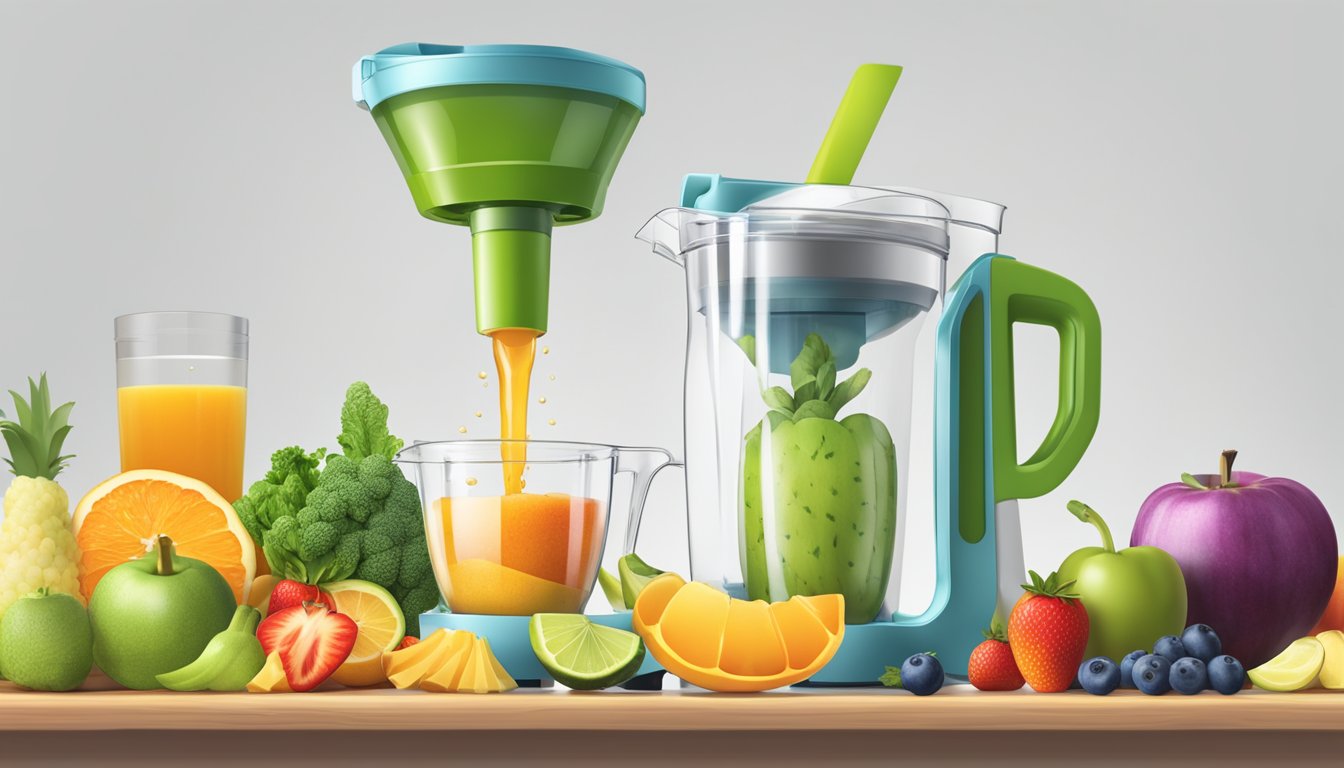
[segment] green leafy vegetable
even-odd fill
[[[899,688],[903,687],[902,680],[899,667],[886,665],[884,674],[878,679],[882,686]]]
[[[418,635],[418,615],[438,604],[438,593],[429,559],[418,492],[391,460],[403,443],[387,430],[388,409],[362,381],[350,386],[342,413],[342,434],[337,438],[345,455],[326,455],[324,448],[310,453],[295,445],[273,453],[271,470],[234,505],[245,528],[260,545],[274,575],[312,585],[354,577],[374,582],[389,590],[401,605],[410,635]]]
[[[392,459],[405,443],[389,433],[388,424],[389,409],[372,392],[365,382],[357,382],[348,389],[341,415],[342,434],[337,439],[347,458],[358,461],[368,456],[377,455]]]

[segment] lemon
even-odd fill
[[[350,617],[359,626],[355,644],[346,660],[332,675],[333,680],[343,685],[355,687],[376,685],[387,679],[383,671],[382,658],[383,653],[394,649],[404,637],[406,627],[404,617],[396,600],[386,589],[374,583],[353,579],[321,585],[332,597],[335,610]]]
[[[1320,642],[1324,650],[1324,659],[1319,675],[1320,682],[1323,687],[1334,690],[1344,689],[1344,632],[1337,630],[1330,630],[1316,635],[1316,639]]]
[[[1306,637],[1294,641],[1275,658],[1247,672],[1248,676],[1256,686],[1266,690],[1285,692],[1301,690],[1310,686],[1315,682],[1324,662],[1325,652],[1322,643],[1313,637]]]

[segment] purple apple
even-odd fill
[[[1334,586],[1339,559],[1335,530],[1329,514],[1313,492],[1293,480],[1230,470],[1236,451],[1223,452],[1220,475],[1183,475],[1182,482],[1165,485],[1152,493],[1141,506],[1131,537],[1131,546],[1156,546],[1169,553],[1179,564],[1188,590],[1187,624],[1208,624],[1218,633],[1226,653],[1240,660],[1248,670],[1274,657],[1292,641],[1307,634],[1324,611]]]

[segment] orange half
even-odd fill
[[[76,507],[72,525],[80,553],[79,578],[82,593],[87,601],[104,574],[117,565],[143,557],[161,533],[171,537],[178,555],[203,561],[219,572],[232,589],[238,603],[245,601],[255,573],[256,559],[253,543],[230,504],[207,483],[168,471],[143,469],[126,472],[106,480],[89,491]]]
[[[844,631],[844,603],[842,595],[799,596],[774,604],[736,599],[699,582],[688,583],[670,572],[655,579],[642,590],[633,609],[633,625],[651,654],[668,671],[697,686],[715,691],[738,692],[763,691],[807,680],[831,660],[842,642]]]

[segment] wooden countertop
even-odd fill
[[[221,731],[360,731],[394,729],[404,731],[808,731],[1060,731],[1290,731],[1344,734],[1344,692],[1317,690],[1288,694],[1248,690],[1231,697],[1211,693],[1149,697],[1129,690],[1098,698],[1079,691],[1047,695],[1028,692],[983,693],[964,685],[950,686],[934,696],[919,698],[904,692],[873,689],[790,690],[760,694],[716,694],[698,691],[576,693],[562,690],[522,690],[500,695],[441,694],[388,690],[334,690],[303,694],[183,693],[106,690],[45,693],[20,690],[0,682],[0,731],[94,731],[126,729]]]

